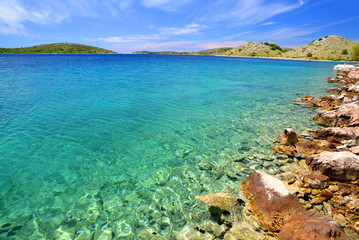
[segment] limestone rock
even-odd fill
[[[286,145],[293,145],[297,143],[299,138],[299,136],[294,130],[290,128],[285,128],[283,132],[278,135],[277,140],[278,141],[283,144]]]
[[[223,210],[230,212],[238,205],[238,202],[236,198],[228,194],[224,193],[217,193],[213,194],[210,194],[202,196],[196,196],[195,199],[199,201],[204,203],[210,207],[217,207]]]
[[[308,184],[310,188],[315,189],[322,189],[328,187],[329,183],[329,177],[320,173],[321,172],[317,172],[306,170],[305,170],[297,174],[299,175],[296,177],[301,180],[304,184]]]
[[[353,65],[339,64],[335,66],[333,70],[333,72],[338,73],[348,73],[354,69],[356,67]]]
[[[306,239],[335,240],[333,239],[342,240],[349,240],[349,239],[343,229],[338,222],[316,211],[309,211],[311,212],[300,213],[292,217],[285,222],[278,236],[279,240],[302,240]]]
[[[315,131],[312,135],[313,138],[318,139],[323,139],[332,142],[336,142],[340,143],[345,140],[356,140],[359,136],[359,127],[331,127],[327,128],[321,129]]]
[[[308,156],[315,154],[317,154],[330,148],[330,143],[324,140],[314,140],[312,141],[301,141],[296,144],[297,150],[297,152]]]
[[[324,125],[335,127],[344,127],[346,126],[351,127],[358,126],[359,124],[359,105],[358,105],[354,103],[350,103],[348,104],[344,104],[330,111],[326,111],[321,113],[316,116],[313,117],[313,119]]]
[[[326,151],[319,154],[310,157],[305,161],[311,170],[317,170],[326,175],[330,177],[331,179],[336,180],[353,181],[359,179],[359,157],[353,153],[347,151],[343,152],[328,152]]]
[[[249,200],[248,207],[257,217],[259,225],[268,229],[271,231],[279,231],[283,221],[298,213],[304,212],[306,211],[297,197],[289,192],[283,183],[278,179],[261,172],[253,172],[240,186],[243,195]]]
[[[359,68],[355,67],[357,68],[352,69],[348,74],[348,77],[350,81],[359,81]]]
[[[355,83],[357,84],[353,84],[353,85],[349,87],[348,91],[352,92],[359,93],[359,83]],[[359,71],[358,73],[358,81],[359,79]]]
[[[275,146],[272,150],[274,152],[280,154],[284,154],[290,156],[295,156],[297,153],[297,149],[296,151],[295,147],[290,146],[279,145]]]

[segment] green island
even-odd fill
[[[263,57],[276,58],[293,59],[316,60],[343,61],[355,61],[359,60],[359,43],[352,41],[336,35],[330,35],[313,41],[308,44],[295,49],[287,48],[283,48],[273,43],[263,42],[265,43],[253,42],[251,41],[234,48],[227,47],[204,50],[200,51],[190,52],[160,51],[156,52],[142,51],[133,52],[133,54],[146,54],[191,55],[207,55],[228,56],[251,57]]]
[[[50,44],[45,44],[28,47],[14,48],[0,48],[0,53],[15,54],[116,54],[116,52],[105,49],[92,46],[74,43],[54,43]]]

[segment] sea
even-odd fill
[[[282,173],[281,167],[291,161],[271,152],[276,136],[286,128],[292,128],[297,132],[321,127],[310,118],[318,113],[295,100],[306,95],[323,96],[326,90],[336,87],[327,83],[326,78],[334,76],[332,70],[336,62],[294,61],[266,59],[205,56],[156,55],[46,55],[20,55],[2,54],[0,58],[0,239],[100,239],[101,234],[117,239],[141,239],[140,236],[160,236],[164,239],[175,239],[185,226],[197,224],[210,217],[207,207],[193,198],[197,196],[225,191],[237,197],[239,184],[252,172],[258,170],[273,174]]]

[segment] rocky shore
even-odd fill
[[[344,64],[335,66],[334,71],[338,77],[327,79],[331,83],[341,84],[339,87],[328,91],[331,95],[319,98],[307,96],[295,101],[317,109],[321,112],[312,118],[327,127],[313,131],[308,130],[299,135],[292,129],[285,129],[277,138],[273,151],[284,159],[291,158],[291,163],[281,167],[286,171],[273,176],[257,171],[253,172],[241,185],[237,196],[229,195],[226,191],[197,197],[195,199],[207,205],[212,218],[184,228],[179,235],[179,239],[223,239],[227,240],[242,239],[334,239],[359,239],[359,67]]]

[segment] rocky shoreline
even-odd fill
[[[285,158],[293,158],[292,163],[284,166],[285,172],[273,176],[257,171],[252,173],[241,185],[237,197],[224,192],[195,197],[197,200],[207,205],[211,214],[211,219],[207,219],[201,223],[188,226],[181,231],[178,239],[223,239],[227,240],[242,239],[334,239],[359,239],[359,67],[344,64],[335,66],[334,70],[337,74],[337,78],[329,78],[327,82],[341,84],[341,86],[328,91],[331,95],[315,99],[309,95],[295,101],[317,109],[322,112],[312,118],[327,128],[312,131],[308,130],[299,135],[291,129],[285,129],[277,138],[273,151]]]

